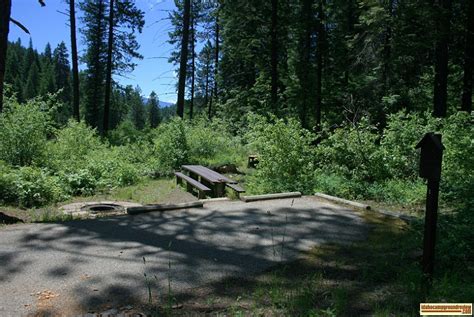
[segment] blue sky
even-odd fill
[[[168,11],[174,9],[174,0],[136,0],[136,4],[145,14],[145,25],[142,34],[137,34],[137,39],[141,46],[140,53],[144,56],[144,60],[137,60],[138,65],[134,71],[125,78],[116,76],[114,79],[124,85],[129,84],[134,86],[139,85],[143,92],[143,95],[148,96],[153,89],[157,93],[161,101],[176,102],[176,94],[175,87],[176,79],[173,65],[167,62],[167,58],[173,48],[167,43],[168,35],[171,25],[168,19]],[[70,50],[69,28],[66,24],[69,17],[59,12],[67,12],[67,4],[62,0],[45,0],[46,6],[42,8],[37,1],[29,0],[12,0],[12,17],[26,26],[32,35],[26,34],[16,26],[11,23],[10,27],[9,40],[14,41],[19,37],[25,47],[31,38],[35,49],[42,52],[49,41],[53,49],[63,40]],[[79,55],[85,48],[82,42],[82,37],[78,34]],[[77,20],[78,27],[82,26],[78,15]]]

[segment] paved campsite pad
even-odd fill
[[[154,285],[152,290],[166,293],[167,275],[171,276],[173,293],[176,293],[230,276],[245,276],[262,271],[283,260],[291,260],[315,244],[326,243],[349,243],[365,238],[368,226],[358,214],[346,208],[322,202],[312,197],[246,203],[238,201],[228,201],[207,203],[204,208],[152,213],[134,216],[119,216],[54,224],[40,224],[16,225],[0,230],[0,288],[2,292],[0,299],[0,315],[27,313],[38,309],[70,313],[83,313],[104,310],[110,307],[120,307],[148,299],[143,272],[154,281],[155,274],[159,285]]]

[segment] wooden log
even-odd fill
[[[302,196],[301,192],[289,192],[285,193],[267,194],[263,195],[245,196],[241,196],[240,199],[245,202],[249,202],[263,200],[277,199],[294,198],[298,198]]]
[[[199,208],[203,207],[203,202],[199,201],[195,201],[193,202],[174,204],[160,204],[146,205],[138,207],[131,207],[127,208],[127,213],[132,215],[149,212],[158,211],[163,211],[180,209],[191,208]]]
[[[328,195],[321,193],[315,193],[314,196],[316,197],[325,199],[331,201],[348,205],[354,207],[367,210],[369,210],[372,208],[368,205],[364,204],[348,200],[333,196]]]

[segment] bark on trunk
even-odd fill
[[[209,114],[208,115],[210,120],[210,113],[211,109],[210,108],[210,104],[208,104],[209,100],[209,69],[210,71],[209,63],[209,59],[207,60],[206,69],[206,74],[205,91],[205,103],[204,103],[207,108],[208,106],[208,110]]]
[[[388,91],[390,85],[389,81],[390,77],[390,72],[391,50],[392,28],[391,25],[392,21],[391,21],[393,14],[393,1],[395,0],[390,0],[388,4],[389,21],[388,21],[385,29],[385,33],[383,51],[383,69],[382,76],[383,94],[386,95]]]
[[[181,46],[180,61],[179,78],[178,87],[177,110],[177,115],[183,118],[184,114],[184,109],[185,91],[187,66],[188,56],[189,34],[190,12],[190,0],[184,0],[184,4],[183,25]]]
[[[191,120],[193,117],[194,100],[195,80],[195,35],[194,16],[194,12],[192,12],[191,17],[191,57],[192,61],[191,68],[191,90],[190,111],[189,115]]]
[[[316,127],[316,131],[320,131],[321,127],[321,119],[322,97],[322,82],[324,62],[323,58],[324,58],[325,51],[326,31],[324,22],[325,20],[324,11],[324,7],[325,3],[324,0],[320,0],[318,8],[318,29],[317,52],[317,75],[316,98],[315,109]]]
[[[3,99],[4,81],[5,69],[6,55],[8,43],[9,24],[11,11],[11,0],[2,0],[0,3],[0,114],[3,109]]]
[[[216,14],[215,31],[215,59],[214,78],[214,93],[215,99],[217,102],[218,96],[218,87],[217,78],[218,74],[219,54],[219,27],[218,10]]]
[[[470,113],[472,110],[472,92],[473,78],[474,56],[474,1],[470,0],[468,3],[466,27],[465,51],[464,66],[463,91],[461,111],[466,111]]]
[[[278,112],[278,35],[278,31],[277,33],[278,27],[278,0],[272,0],[271,3],[272,7],[271,30],[271,101],[274,113]]]
[[[303,39],[302,61],[303,65],[302,69],[302,80],[301,84],[302,94],[302,105],[300,115],[300,119],[303,127],[308,129],[308,124],[307,113],[308,109],[310,84],[309,79],[309,75],[311,60],[311,51],[310,53],[311,46],[312,20],[311,22],[312,14],[312,0],[304,0],[302,10],[302,17],[304,25],[305,31]]]
[[[437,36],[435,50],[435,68],[434,91],[434,110],[433,115],[436,117],[446,117],[447,113],[447,90],[448,68],[448,64],[449,54],[448,49],[450,29],[451,0],[438,0],[436,5],[437,15]]]
[[[103,128],[103,132],[105,136],[108,132],[109,126],[110,101],[111,90],[112,68],[113,43],[114,39],[114,34],[113,30],[114,26],[114,0],[110,0],[109,25],[108,37],[107,60],[106,72],[105,95],[104,107]]]
[[[76,33],[76,29],[75,6],[75,0],[69,0],[70,9],[70,25],[71,47],[72,66],[73,80],[73,114],[75,118],[78,122],[80,121],[79,102],[79,82],[78,61],[77,46]]]

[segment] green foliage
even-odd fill
[[[0,115],[0,129],[1,133],[0,144],[0,159],[14,166],[24,166],[41,163],[45,158],[45,151],[47,136],[51,126],[50,115],[47,102],[37,99],[30,100],[25,104],[20,104],[12,98],[5,99],[5,109]]]
[[[399,178],[412,178],[417,177],[419,158],[419,153],[414,150],[416,145],[427,132],[436,131],[438,126],[437,121],[427,112],[421,114],[417,113],[406,113],[402,111],[389,116],[386,129],[384,131],[382,140],[380,150],[384,159],[384,164],[387,169],[388,174],[392,177]]]
[[[314,173],[314,191],[336,196],[340,197],[344,197],[349,199],[357,197],[361,190],[364,186],[362,183],[354,181],[342,175],[332,172],[321,169],[317,169]]]
[[[45,170],[39,168],[26,166],[15,170],[10,170],[9,173],[5,174],[0,177],[0,190],[7,193],[2,199],[6,203],[15,203],[23,207],[37,207],[51,202],[55,202],[63,200],[67,198],[67,196],[60,181],[57,177],[49,175]]]
[[[420,179],[415,181],[411,181],[404,179],[391,179],[369,185],[366,192],[361,192],[366,198],[384,202],[405,205],[418,205],[424,203],[426,192],[426,184]]]
[[[204,118],[200,118],[187,125],[186,133],[189,152],[189,162],[209,166],[228,164],[237,164],[242,162],[244,150],[238,139],[234,137],[225,129],[225,125],[223,121],[216,119],[211,122]]]
[[[185,122],[178,118],[174,118],[169,122],[160,126],[157,130],[157,136],[154,140],[154,149],[157,159],[157,170],[162,174],[169,174],[180,167],[183,164],[188,163],[188,153],[189,149],[188,146],[185,126]]]
[[[474,204],[474,198],[472,194],[474,190],[474,131],[473,116],[465,113],[458,113],[451,116],[444,121],[442,129],[443,142],[446,148],[443,155],[442,190],[446,198],[455,201],[465,201]]]
[[[326,131],[329,135],[329,137],[321,141],[316,150],[317,160],[319,165],[331,170],[334,173],[344,176],[349,179],[354,179],[362,181],[372,181],[378,179],[383,179],[388,176],[383,164],[383,160],[377,144],[380,140],[380,136],[377,132],[376,127],[370,124],[367,118],[363,118],[359,123],[346,123],[332,132]]]
[[[358,125],[346,124],[332,132],[325,131],[329,136],[320,143],[316,150],[318,164],[322,167],[320,173],[315,173],[315,189],[349,198],[360,198],[381,200],[389,202],[408,204],[422,203],[424,196],[424,186],[418,176],[419,162],[419,151],[415,150],[415,146],[425,133],[433,131],[442,133],[445,148],[443,160],[442,185],[442,196],[450,201],[465,201],[471,199],[468,193],[473,191],[474,177],[473,170],[474,162],[471,154],[474,149],[474,145],[471,137],[474,133],[474,129],[471,122],[472,118],[468,114],[462,113],[455,114],[445,119],[435,119],[428,113],[412,113],[398,112],[388,117],[387,126],[381,135],[376,128],[363,118]]]
[[[89,127],[83,122],[79,123],[71,119],[64,128],[56,131],[56,140],[48,144],[48,152],[50,156],[48,162],[50,167],[54,170],[60,170],[64,168],[69,169],[73,169],[77,166],[83,164],[90,152],[104,147],[99,138],[95,130]]]
[[[301,126],[294,118],[287,121],[280,119],[274,119],[274,124],[260,116],[254,116],[250,118],[250,130],[245,137],[249,142],[249,146],[255,150],[259,156],[259,164],[256,172],[248,181],[248,190],[254,193],[261,193],[291,191],[301,191],[308,194],[312,188],[312,176],[314,168],[314,151],[310,144],[314,139],[314,135],[301,127]]]
[[[125,120],[120,123],[116,128],[108,133],[108,138],[111,144],[116,145],[124,145],[133,143],[137,142],[141,138],[143,134],[139,131],[131,120]]]
[[[120,148],[109,148],[107,149],[100,149],[92,152],[88,158],[86,167],[97,181],[97,187],[105,189],[134,184],[138,181],[140,174],[136,167],[127,161],[122,155]]]
[[[12,168],[4,162],[0,160],[0,202],[4,203],[13,201],[15,197],[14,184],[14,175],[12,171]]]

